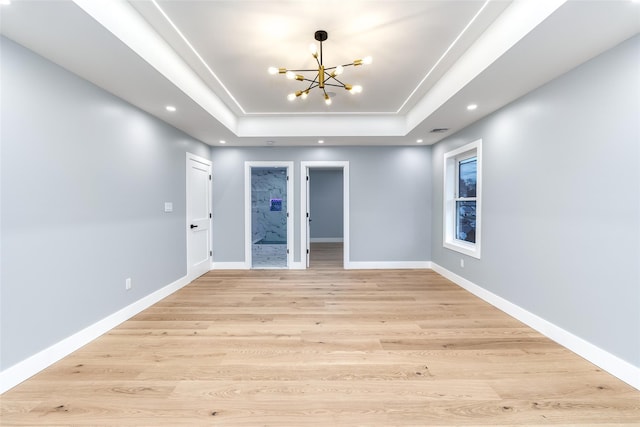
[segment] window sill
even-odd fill
[[[471,244],[463,241],[455,240],[448,240],[443,243],[443,246],[448,249],[470,256],[475,258],[480,259],[480,247],[476,244]]]

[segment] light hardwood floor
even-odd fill
[[[276,270],[211,272],[0,397],[2,425],[150,426],[340,426],[523,425],[640,425],[640,392],[622,382],[475,297],[430,270],[342,271],[342,256],[325,245],[312,252],[312,269],[305,271]]]

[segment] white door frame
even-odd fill
[[[189,206],[191,193],[189,173],[190,175],[190,162],[193,161],[204,164],[208,167],[210,176],[212,175],[212,161],[188,152],[186,152],[186,185],[185,224],[185,229],[187,249],[186,253],[187,263],[187,277],[189,281],[191,281],[198,277],[200,273],[193,272],[190,263],[190,229]],[[211,217],[212,207],[212,182],[210,177],[208,182],[209,207],[210,217],[208,223],[209,226],[207,235],[208,249],[211,255],[212,245],[212,221]],[[210,270],[212,257],[209,256],[208,270]]]
[[[294,250],[293,231],[293,216],[295,203],[293,179],[294,167],[294,162],[290,161],[245,161],[245,184],[244,188],[245,198],[245,269],[252,269],[252,224],[251,187],[251,167],[278,167],[287,169],[287,248],[288,252],[287,257],[287,269],[293,268],[293,254]]]
[[[343,225],[344,243],[343,250],[344,254],[343,258],[344,268],[349,268],[350,258],[349,205],[350,196],[349,193],[349,161],[302,161],[300,171],[300,188],[301,194],[300,217],[300,237],[301,241],[300,250],[300,259],[303,266],[308,269],[307,260],[307,251],[308,247],[307,236],[308,219],[306,215],[308,203],[307,184],[307,177],[309,173],[309,169],[336,168],[342,168],[343,172]]]

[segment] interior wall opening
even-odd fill
[[[288,268],[288,236],[287,229],[288,224],[287,167],[251,167],[251,268]]]
[[[345,268],[349,268],[349,166],[349,161],[302,161],[301,166],[301,234],[301,255],[305,268],[334,268],[338,266]]]
[[[309,168],[309,233],[310,245],[309,268],[329,268],[342,267],[344,239],[343,214],[344,210],[343,199],[343,168]]]

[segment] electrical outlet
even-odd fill
[[[460,267],[464,268],[464,259],[461,258],[460,261]]]
[[[126,290],[130,290],[132,286],[131,279],[132,278],[127,278],[125,282],[125,288]]]

